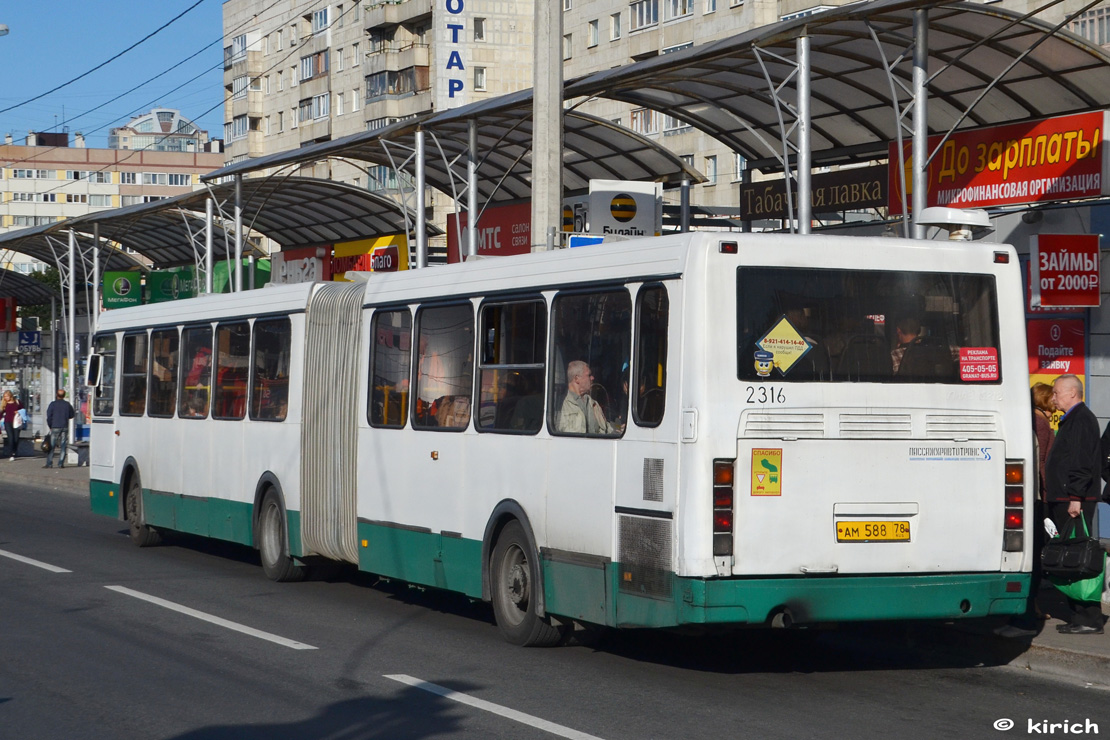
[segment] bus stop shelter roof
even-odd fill
[[[275,178],[243,180],[242,185],[243,226],[265,235],[285,248],[349,241],[377,236],[406,233],[416,214],[390,197],[352,185],[335,181],[313,178],[289,176]],[[235,183],[210,184],[208,191],[202,190],[178,197],[180,207],[203,211],[209,194],[215,198],[225,216],[233,212]],[[428,223],[427,234],[437,235],[443,233],[440,229]]]
[[[0,269],[0,297],[14,297],[19,305],[39,305],[48,304],[53,300],[60,300],[61,296],[48,285],[22,273],[12,270]]]
[[[770,90],[780,87],[785,102],[796,103],[794,74],[798,37],[809,36],[811,76],[811,148],[815,163],[863,161],[886,154],[888,142],[897,140],[899,120],[894,105],[906,109],[912,89],[913,16],[916,8],[928,11],[928,127],[931,134],[1032,120],[1110,107],[1110,55],[1079,37],[1033,18],[987,4],[881,0],[866,3],[855,3],[758,28],[725,39],[578,78],[565,85],[565,98],[603,97],[650,108],[689,122],[744,155],[755,165],[781,151],[779,115]]]
[[[378,129],[230,165],[204,176],[206,180],[327,158],[348,158],[390,167],[405,164],[401,169],[413,171],[412,162],[405,163],[415,145],[415,133],[422,129],[426,134],[426,176],[428,184],[445,193],[459,196],[466,184],[469,121],[476,121],[477,136],[479,201],[499,203],[531,198],[532,123],[530,90],[483,101],[422,118],[408,119]],[[696,183],[705,179],[676,155],[656,143],[607,120],[580,112],[568,112],[564,119],[564,188],[571,193],[588,191],[590,179],[646,180],[677,184],[686,179]]]
[[[0,234],[0,250],[11,250],[64,270],[68,264],[68,222],[62,221]],[[109,245],[102,244],[98,256],[99,270],[127,270],[146,267],[132,256]],[[92,238],[74,230],[79,253],[75,256],[75,271],[78,284],[83,284],[92,280],[93,267],[91,260]]]

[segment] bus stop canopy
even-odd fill
[[[37,305],[50,304],[52,300],[60,300],[62,296],[48,285],[27,275],[14,270],[0,269],[0,297],[14,297],[19,305]]]
[[[565,85],[565,98],[603,97],[650,108],[690,123],[747,157],[750,166],[781,165],[773,156],[781,151],[781,110],[776,108],[774,89],[792,106],[797,100],[794,81],[798,37],[809,36],[811,80],[811,146],[814,162],[826,165],[886,157],[888,143],[897,140],[899,123],[912,95],[913,11],[927,9],[928,45],[928,127],[930,134],[1033,120],[1110,107],[1110,58],[1104,50],[1059,27],[994,5],[896,0],[879,0],[847,5],[747,31],[736,36],[578,78]]]
[[[0,234],[0,250],[9,250],[29,256],[46,264],[54,266],[64,272],[68,266],[68,225],[63,221]],[[99,270],[125,270],[143,268],[143,264],[134,257],[103,242],[98,254]],[[82,285],[92,280],[93,271],[92,254],[92,237],[75,231],[78,249],[75,258],[76,282]]]
[[[414,148],[417,129],[429,134],[425,167],[427,184],[458,199],[466,181],[469,122],[476,122],[479,201],[498,203],[530,198],[532,123],[530,91],[522,91],[421,118],[407,119],[378,129],[230,165],[206,175],[203,179],[212,180],[259,170],[306,163],[330,157],[347,158],[414,172],[409,156]],[[568,112],[564,119],[564,188],[570,193],[587,192],[590,179],[650,180],[678,185],[684,179],[697,183],[706,179],[678,156],[656,143],[607,120],[579,112]]]

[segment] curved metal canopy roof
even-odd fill
[[[795,85],[789,78],[795,68],[797,38],[810,37],[812,149],[815,161],[826,164],[885,156],[888,143],[898,137],[898,118],[893,105],[907,106],[912,81],[913,10],[928,10],[928,126],[931,133],[1017,122],[1110,107],[1110,56],[1080,38],[1036,19],[989,5],[898,0],[851,4],[801,18],[760,27],[726,39],[579,78],[565,85],[566,98],[599,96],[651,108],[691,123],[756,162],[781,150],[778,117],[768,81],[792,104],[796,102]],[[893,85],[884,70],[892,65],[891,75],[906,88]]]
[[[507,202],[531,197],[531,155],[532,127],[530,90],[480,102],[427,117],[401,121],[382,128],[234,164],[204,176],[205,180],[332,157],[348,158],[387,166],[402,165],[413,148],[417,129],[426,131],[426,177],[428,184],[445,193],[456,194],[465,187],[469,120],[477,120],[479,192],[481,202]],[[607,120],[580,112],[568,112],[564,119],[564,187],[568,192],[587,191],[591,179],[653,180],[677,184],[685,179],[701,183],[705,178],[676,155],[649,140]],[[411,162],[402,169],[413,171]]]
[[[0,269],[0,296],[7,297],[15,297],[19,305],[37,305],[48,304],[53,300],[61,300],[60,294],[52,289],[47,285],[25,274],[12,270]]]
[[[322,179],[289,176],[274,178],[243,180],[242,185],[242,218],[245,227],[263,234],[286,248],[354,240],[374,236],[405,233],[415,217],[414,213],[391,198],[353,185]],[[212,184],[208,191],[201,190],[174,198],[179,207],[202,211],[211,192],[226,217],[234,210],[235,183]],[[441,230],[429,224],[427,234],[441,234]]]
[[[68,223],[63,221],[0,234],[0,250],[9,250],[23,254],[50,265],[65,269],[68,263]],[[143,264],[130,255],[102,242],[98,254],[99,270],[126,270],[144,268]],[[78,244],[78,254],[75,260],[77,283],[83,284],[92,280],[93,267],[91,257],[93,244],[91,238],[82,233],[75,233]]]

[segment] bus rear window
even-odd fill
[[[996,286],[992,275],[869,270],[747,267],[738,269],[738,378],[747,381],[769,381],[987,384],[1001,382]]]

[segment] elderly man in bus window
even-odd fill
[[[557,424],[557,430],[564,433],[581,434],[618,434],[621,430],[607,421],[601,407],[589,394],[592,384],[593,376],[587,363],[577,359],[567,365],[567,393],[562,404]]]

